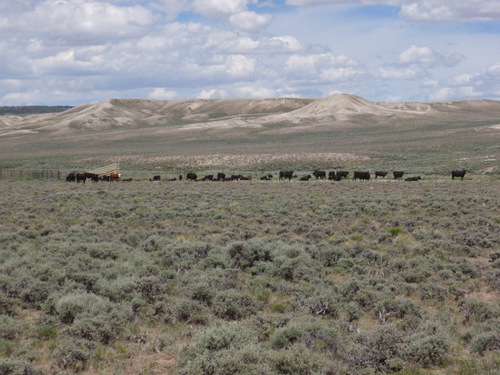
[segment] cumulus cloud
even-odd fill
[[[281,2],[256,0],[17,0],[0,2],[0,103],[30,103],[67,102],[72,100],[91,101],[109,97],[148,97],[160,99],[193,96],[217,98],[222,97],[317,96],[335,91],[357,90],[375,100],[382,100],[389,95],[414,99],[429,99],[430,95],[446,97],[476,93],[491,95],[500,93],[500,53],[495,50],[499,38],[492,28],[482,29],[476,25],[460,26],[460,34],[452,27],[443,28],[430,38],[424,27],[405,21],[434,22],[460,22],[495,19],[500,0],[471,0],[465,4],[442,0],[287,0],[287,5],[296,7],[291,11]],[[355,16],[362,6],[377,4],[401,6],[399,17],[392,10],[383,14],[383,21],[378,17],[380,8],[367,23],[366,10],[359,21]],[[350,3],[340,8],[351,12],[348,27],[341,12],[324,13],[326,8],[314,5]],[[310,28],[317,21],[320,27]]]
[[[452,100],[457,97],[462,98],[473,98],[478,97],[482,95],[482,93],[478,91],[473,87],[469,86],[465,86],[461,87],[454,88],[448,87],[444,87],[439,89],[435,92],[430,95],[430,99],[433,101],[443,101]]]
[[[401,7],[400,16],[413,21],[422,22],[471,22],[496,20],[500,19],[500,0],[469,0],[465,1],[445,0],[403,0]]]
[[[262,29],[268,25],[272,20],[272,16],[268,14],[258,14],[254,12],[244,11],[230,16],[229,20],[232,25],[237,29],[248,32],[256,32]]]
[[[342,3],[355,2],[361,5],[387,5],[400,7],[400,16],[409,20],[417,22],[470,22],[500,20],[500,0],[469,0],[465,1],[447,0],[286,0],[287,5],[299,7],[305,7],[323,4],[337,4]]]
[[[176,91],[174,90],[168,90],[164,88],[156,88],[148,94],[148,98],[150,99],[161,100],[168,100],[175,99],[178,95]]]
[[[454,66],[459,64],[464,59],[463,55],[459,53],[447,54],[442,54],[432,50],[429,47],[412,45],[398,56],[396,63],[403,65],[417,65],[424,68],[428,68],[441,65],[444,66]]]
[[[323,4],[328,4],[347,3],[353,0],[286,0],[286,5],[297,6],[313,6]],[[385,5],[399,5],[401,2],[401,0],[357,0],[356,2],[363,5],[374,5],[378,4]]]
[[[28,9],[17,17],[10,17],[6,14],[0,15],[0,30],[4,37],[14,34],[19,35],[38,35],[43,38],[57,38],[59,42],[72,42],[83,41],[88,42],[95,39],[108,40],[118,38],[126,38],[140,35],[146,32],[146,27],[155,22],[155,17],[151,10],[141,6],[131,6],[125,7],[104,3],[92,2],[85,0],[64,1],[60,0],[49,0],[40,2]]]
[[[246,77],[250,75],[254,72],[256,63],[255,59],[247,57],[243,55],[233,55],[227,57],[226,62],[226,71],[229,76],[233,78],[241,78]]]
[[[221,99],[227,97],[227,92],[224,90],[215,89],[211,89],[209,90],[202,90],[198,96],[199,99]]]
[[[409,80],[413,79],[418,78],[418,73],[416,70],[408,68],[407,69],[387,68],[380,68],[377,75],[378,77],[389,80]]]
[[[440,82],[436,82],[432,87],[436,89],[430,95],[431,100],[451,100],[455,98],[468,98],[485,97],[483,96],[494,98],[500,96],[500,64],[494,64],[483,69],[477,73],[460,74]]]
[[[214,19],[223,20],[228,19],[230,16],[247,10],[247,0],[194,0],[192,6],[193,11],[202,15],[206,17]]]
[[[328,71],[334,72],[341,68],[352,71],[358,64],[356,61],[345,56],[336,56],[330,53],[324,53],[326,54],[304,55],[293,55],[289,57],[286,63],[287,72],[295,76],[301,77],[317,76]]]
[[[234,90],[234,93],[239,97],[245,98],[249,97],[254,98],[269,98],[273,97],[278,96],[279,92],[273,89],[266,87],[259,86],[247,86],[239,87]]]

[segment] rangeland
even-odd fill
[[[0,368],[7,373],[152,374],[342,374],[390,373],[411,374],[495,374],[499,371],[500,187],[497,181],[448,181],[423,180],[415,184],[402,181],[285,181],[191,182],[69,183],[61,181],[0,181],[1,192]]]
[[[342,374],[497,374],[500,370],[500,186],[498,178],[500,103],[485,100],[444,103],[376,103],[348,95],[315,100],[154,101],[114,100],[82,106],[57,114],[0,116],[0,169],[29,169],[86,170],[118,160],[123,176],[135,178],[130,182],[80,184],[62,181],[0,179],[0,368],[2,374]],[[279,169],[293,169],[298,176],[320,169],[405,171],[408,176],[423,176],[422,181],[408,182],[390,178],[362,181],[344,180],[276,181]],[[199,175],[234,172],[254,176],[252,181],[212,182],[165,181],[189,170]],[[469,171],[464,180],[451,180],[451,169]],[[269,182],[254,177],[269,173],[275,177]],[[148,181],[153,175],[162,175],[161,181]]]

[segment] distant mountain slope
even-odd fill
[[[165,101],[142,99],[109,99],[102,102],[80,105],[61,113],[54,114],[53,116],[41,118],[36,124],[32,121],[22,121],[22,117],[9,122],[23,128],[28,127],[33,130],[49,130],[61,132],[69,132],[79,130],[92,130],[96,131],[115,128],[155,126],[162,125],[182,125],[191,123],[212,121],[234,116],[246,116],[253,115],[260,116],[272,113],[285,113],[302,107],[314,101],[314,99],[275,98],[271,99],[230,99],[222,100],[188,99]]]
[[[22,116],[18,115],[0,116],[0,136],[20,136],[42,132],[47,133],[69,134],[82,132],[119,131],[136,131],[136,129],[152,129],[161,128],[163,132],[179,131],[183,129],[195,132],[204,130],[224,132],[226,137],[230,137],[230,129],[243,128],[262,128],[262,132],[306,132],[314,127],[329,129],[366,126],[400,126],[413,122],[440,123],[444,121],[473,121],[498,119],[500,124],[500,101],[490,100],[467,100],[452,102],[421,103],[413,102],[404,103],[372,102],[355,95],[343,94],[336,94],[326,98],[314,99],[280,98],[260,99],[187,99],[164,101],[144,99],[111,99],[101,102],[80,105],[62,112]]]
[[[71,106],[0,106],[0,116],[7,115],[26,115],[35,114],[54,113],[63,112],[73,107]]]

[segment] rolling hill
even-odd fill
[[[357,155],[353,160],[376,160],[387,163],[412,154],[419,155],[420,163],[429,164],[436,155],[454,163],[472,160],[475,168],[485,161],[485,168],[500,159],[500,101],[480,99],[445,102],[422,103],[414,102],[397,103],[368,101],[358,96],[346,94],[337,94],[326,98],[312,99],[282,98],[258,99],[187,99],[164,101],[141,99],[111,99],[101,102],[80,105],[59,113],[0,116],[0,157],[5,160],[47,157],[84,157],[101,159],[107,157],[134,159],[199,155],[312,154],[338,153]]]

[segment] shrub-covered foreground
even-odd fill
[[[451,181],[410,184],[399,181],[348,182],[311,182],[155,183],[143,182],[77,185],[60,182],[0,182],[0,374],[210,374],[363,374],[386,373],[411,374],[497,374],[500,370],[500,185],[496,182]]]

